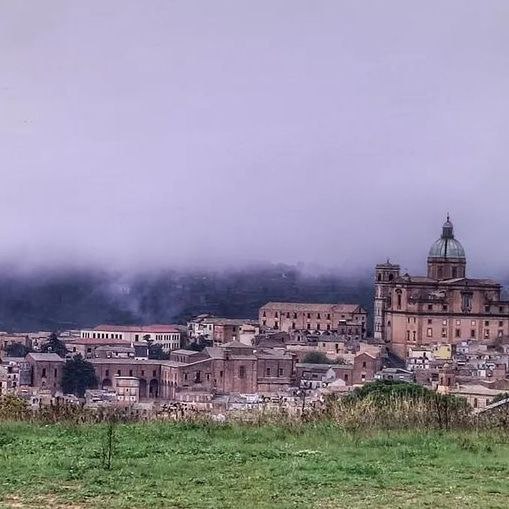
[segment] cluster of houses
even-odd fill
[[[474,408],[486,408],[496,396],[509,390],[509,342],[501,338],[490,341],[467,340],[455,344],[437,343],[410,347],[406,358],[393,360],[384,341],[368,337],[366,311],[358,305],[342,304],[268,303],[259,310],[259,320],[222,318],[205,314],[197,316],[185,325],[102,325],[92,328],[61,333],[59,337],[68,351],[65,359],[54,352],[40,352],[50,335],[46,332],[19,334],[0,333],[0,394],[13,393],[27,398],[34,407],[59,398],[78,399],[62,392],[62,374],[66,359],[79,354],[94,367],[97,385],[86,392],[86,404],[90,406],[129,405],[152,405],[167,402],[179,402],[205,409],[252,406],[253,402],[272,400],[298,403],[303,397],[313,401],[331,393],[342,394],[373,380],[399,380],[416,382],[441,392],[456,394],[466,398]],[[156,358],[151,354],[153,345],[159,345],[161,354]],[[28,351],[25,355],[12,355],[15,346]]]
[[[262,325],[259,320],[222,318],[205,314],[197,316],[186,325],[151,325],[135,326],[103,325],[77,331],[66,331],[59,336],[67,347],[67,359],[79,354],[94,367],[98,387],[87,391],[86,400],[89,405],[132,405],[156,402],[182,402],[212,408],[216,402],[233,401],[258,401],[272,399],[291,401],[303,393],[317,397],[323,390],[345,391],[373,379],[382,366],[384,346],[367,339],[366,312],[359,306],[270,303],[259,311],[261,316],[274,306],[290,318],[298,313],[300,326],[279,327]],[[62,371],[66,360],[53,352],[41,353],[41,348],[49,338],[49,333],[0,334],[0,394],[11,392],[27,397],[35,405],[67,396],[62,393]],[[23,356],[8,355],[14,344],[23,346],[30,352]],[[160,345],[164,357],[151,358],[152,345]],[[306,360],[312,353],[320,353],[320,359]]]

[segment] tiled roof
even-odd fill
[[[337,303],[303,303],[281,302],[269,302],[260,309],[268,309],[285,311],[289,311],[293,310],[298,311],[331,312],[333,311],[338,312],[342,312],[349,313],[363,310],[359,304]]]
[[[61,362],[65,362],[65,360],[57,354],[55,353],[36,353],[32,352],[27,355],[27,357],[29,357],[35,361],[47,361],[56,362],[60,361]]]

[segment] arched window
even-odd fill
[[[388,277],[389,281],[393,281],[394,277],[394,276],[392,273],[388,275],[390,276]]]

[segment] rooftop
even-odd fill
[[[65,362],[65,360],[57,354],[55,353],[38,353],[32,352],[27,355],[27,357],[39,362]]]
[[[282,302],[269,302],[260,309],[270,308],[271,309],[285,311],[289,309],[299,311],[333,312],[331,311],[349,313],[353,312],[364,311],[359,304],[332,303],[304,303]]]

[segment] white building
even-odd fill
[[[165,352],[175,350],[181,348],[181,331],[177,326],[173,325],[107,325],[103,324],[91,329],[87,329],[81,330],[80,337],[83,339],[105,339],[122,340],[127,341],[134,346],[137,342],[146,341],[156,344],[160,344]]]

